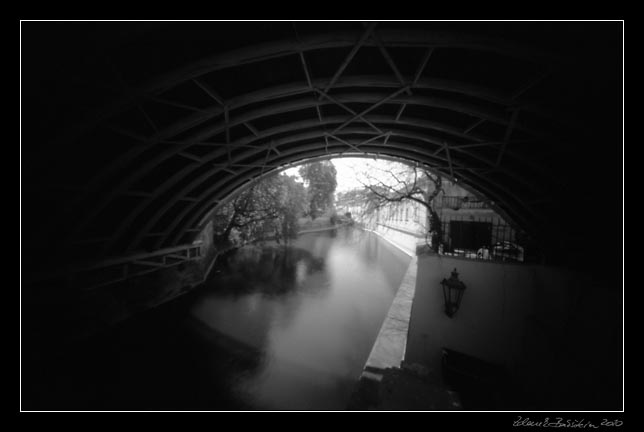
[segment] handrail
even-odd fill
[[[170,255],[179,252],[188,250],[200,250],[202,242],[199,242],[194,244],[177,246],[146,253],[139,253],[123,257],[114,258],[101,261],[97,263],[87,264],[75,267],[74,268],[75,272],[82,271],[91,270],[99,268],[109,267],[109,266],[144,260],[147,258]]]
[[[183,245],[166,248],[150,252],[141,252],[126,256],[118,257],[95,262],[78,263],[65,267],[60,267],[55,270],[31,276],[29,275],[23,275],[23,281],[29,284],[77,274],[121,265],[126,266],[134,265],[147,266],[155,269],[166,268],[180,263],[197,259],[201,257],[201,240],[187,245]],[[126,279],[133,276],[151,272],[148,270],[141,272],[134,272],[130,273],[126,268],[122,271],[125,276],[114,281]],[[172,263],[167,263],[166,257],[176,261]],[[153,261],[160,258],[163,259],[160,261]]]

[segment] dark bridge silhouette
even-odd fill
[[[138,23],[23,22],[22,27],[22,182],[23,258],[29,269],[53,268],[79,260],[99,260],[186,244],[201,230],[206,215],[233,193],[268,173],[309,158],[342,155],[397,157],[424,164],[492,200],[514,223],[534,235],[553,262],[568,264],[593,260],[587,249],[599,241],[603,250],[619,251],[618,202],[622,147],[622,48],[620,23],[296,22],[160,22]]]

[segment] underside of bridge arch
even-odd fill
[[[622,23],[554,22],[22,22],[21,27],[21,190],[23,259],[35,266],[51,267],[80,260],[96,260],[191,242],[206,214],[234,191],[265,174],[308,158],[350,154],[401,158],[418,162],[487,196],[514,222],[548,247],[554,261],[569,261],[587,248],[599,230],[604,247],[620,249],[622,136]]]

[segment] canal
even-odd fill
[[[375,235],[356,228],[341,228],[336,230],[301,235],[286,246],[272,243],[243,247],[220,259],[206,282],[188,294],[146,313],[85,344],[74,352],[50,362],[48,372],[38,385],[40,409],[149,410],[341,410],[345,408],[410,260],[408,256]]]

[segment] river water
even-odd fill
[[[23,382],[23,392],[35,395],[24,409],[103,410],[341,410],[345,408],[410,260],[408,256],[375,235],[356,228],[340,228],[333,231],[303,234],[287,246],[272,244],[242,248],[219,260],[205,283],[188,294],[136,317],[105,334],[96,337],[64,355],[36,361],[40,374],[30,374]]]
[[[215,344],[233,346],[253,365],[236,373],[230,385],[235,396],[249,403],[254,409],[331,410],[344,408],[365,363],[409,261],[407,256],[374,235],[357,229],[342,228],[337,231],[303,234],[289,247],[274,246],[244,248],[227,259],[223,270],[208,280],[204,292],[190,310],[196,329]]]

